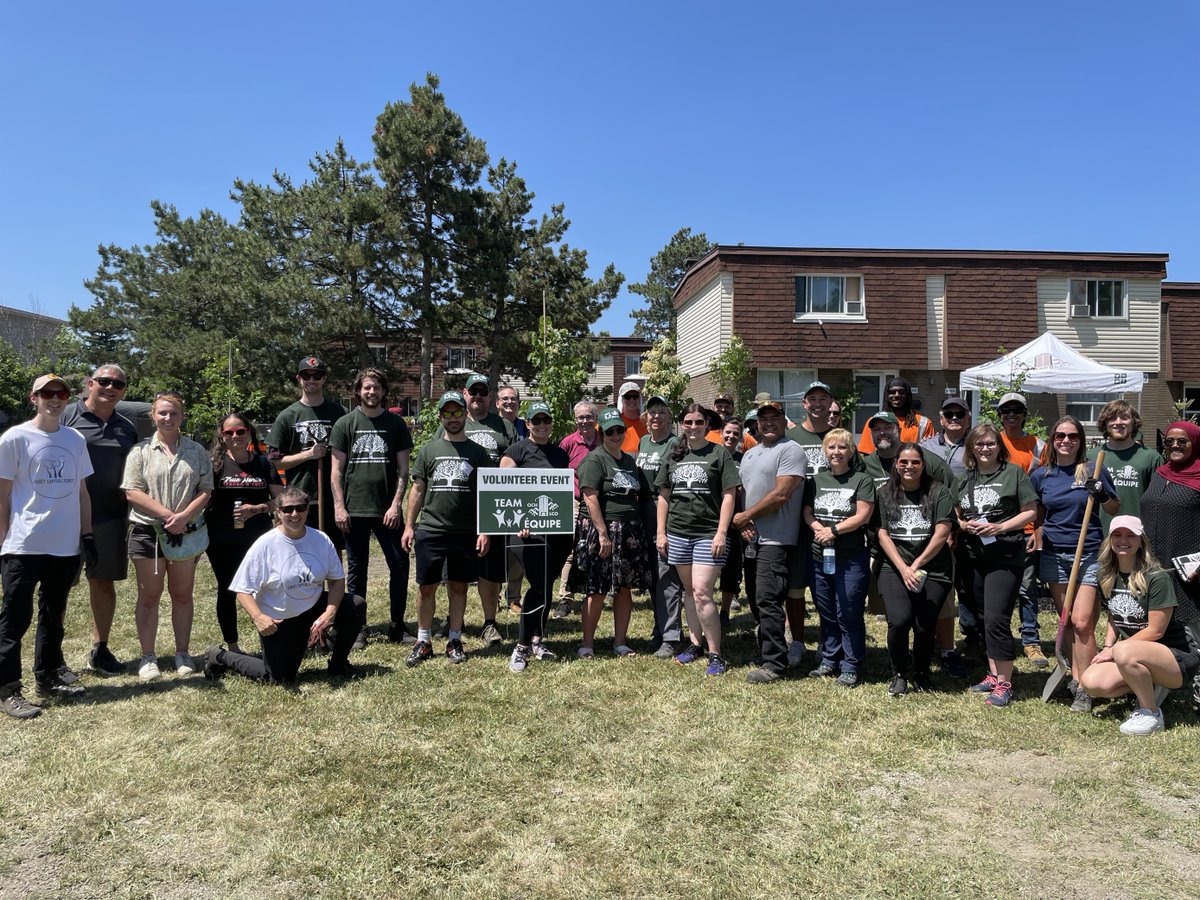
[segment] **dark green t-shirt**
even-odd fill
[[[311,407],[297,401],[280,413],[272,426],[267,441],[269,447],[281,456],[290,456],[307,449],[315,443],[329,441],[334,423],[346,414],[345,408],[337,402],[326,399],[320,406]],[[298,466],[285,470],[284,475],[288,485],[296,486],[306,491],[315,503],[318,496],[316,478],[318,464],[323,465],[325,488],[330,489],[331,464],[327,459],[306,462]]]
[[[822,443],[829,429],[818,434],[807,431],[801,423],[787,429],[786,436],[794,441],[804,449],[807,463],[807,471],[810,475],[822,471],[828,470],[829,466],[822,447]]]
[[[1145,596],[1135,597],[1129,589],[1127,576],[1118,572],[1110,596],[1102,597],[1102,602],[1121,640],[1129,638],[1149,625],[1148,614],[1150,610],[1173,608],[1178,606],[1170,573],[1159,568],[1149,573]],[[1178,616],[1173,614],[1159,643],[1176,650],[1189,653],[1191,648],[1183,625]]]
[[[465,420],[465,429],[468,439],[485,449],[492,461],[492,466],[498,466],[500,458],[508,448],[520,439],[513,423],[494,413],[489,413],[481,420],[477,422],[468,417]],[[434,437],[441,438],[445,435],[443,427],[439,425]]]
[[[639,505],[651,492],[643,470],[639,469],[632,454],[622,452],[620,459],[615,459],[601,446],[590,452],[579,465],[577,472],[581,495],[584,488],[591,488],[598,492],[602,515],[606,521],[631,521],[639,518]],[[586,507],[581,498],[581,515]]]
[[[382,517],[392,504],[399,482],[397,454],[412,449],[413,443],[408,428],[402,417],[385,409],[372,419],[358,408],[335,422],[330,442],[332,448],[346,455],[343,486],[346,509],[349,515],[360,517]]]
[[[470,440],[454,441],[435,437],[421,448],[412,467],[412,477],[425,483],[425,497],[418,519],[419,527],[432,532],[459,534],[476,534],[476,489],[478,468],[492,467],[491,459],[486,450]]]
[[[638,467],[644,471],[648,482],[652,485],[657,482],[658,473],[667,455],[675,445],[679,438],[669,433],[665,441],[657,442],[648,434],[640,438],[636,460]]]
[[[956,479],[953,491],[956,504],[966,522],[982,518],[991,523],[1003,522],[1018,514],[1023,506],[1037,500],[1037,495],[1027,475],[1019,465],[1003,462],[999,469],[988,476],[971,469]],[[979,538],[968,533],[962,534],[972,559],[992,562],[1015,563],[1024,560],[1026,536],[1022,529],[997,536],[994,542],[985,543]]]
[[[950,489],[936,483],[931,486],[933,500],[930,517],[925,517],[919,492],[903,492],[898,508],[892,511],[887,498],[877,495],[876,515],[892,540],[902,560],[909,566],[921,554],[932,539],[937,524],[944,523],[954,525],[953,501]],[[924,565],[930,579],[949,583],[953,582],[953,563],[952,554],[947,542],[935,556]],[[894,572],[895,568],[885,553],[883,565]]]
[[[700,449],[690,449],[682,459],[676,460],[667,456],[657,475],[656,488],[670,490],[667,530],[672,535],[691,538],[709,537],[716,533],[720,520],[720,513],[724,492],[741,485],[740,476],[733,458],[724,446],[707,442]]]
[[[1132,447],[1121,450],[1113,450],[1104,445],[1105,454],[1104,466],[1113,481],[1120,504],[1119,515],[1131,515],[1140,517],[1140,504],[1141,498],[1155,470],[1164,463],[1163,457],[1155,451],[1135,443]],[[1103,530],[1107,534],[1112,516],[1101,508],[1100,514]],[[1087,455],[1090,460],[1095,461],[1097,450],[1092,448]]]
[[[807,483],[805,505],[812,508],[814,518],[827,527],[844,521],[857,514],[857,502],[862,501],[872,503],[876,500],[874,484],[869,476],[863,472],[849,471],[837,476],[827,469],[812,476]],[[839,557],[854,555],[866,548],[866,525],[846,534],[840,534],[835,538],[834,549]],[[813,540],[811,553],[814,558],[821,559],[825,547]]]

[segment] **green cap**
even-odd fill
[[[814,381],[805,389],[804,396],[806,398],[808,394],[815,390],[821,390],[827,393],[832,397],[834,393],[826,383],[819,381]]]
[[[490,392],[490,382],[486,376],[479,374],[472,374],[466,381],[465,389],[469,391],[471,387],[481,384],[489,388]]]
[[[889,411],[883,411],[873,416],[869,421],[868,425],[870,426],[876,423],[883,423],[892,424],[899,427],[900,423],[897,417]]]
[[[602,432],[615,425],[625,426],[624,420],[616,409],[610,408],[606,408],[601,413],[599,417],[599,427]]]
[[[440,414],[445,405],[452,403],[457,404],[465,408],[466,404],[462,393],[458,391],[452,390],[444,393],[438,400],[437,409]]]
[[[540,413],[552,419],[554,418],[548,404],[542,401],[538,401],[530,404],[527,409],[526,416],[526,420],[531,420]]]

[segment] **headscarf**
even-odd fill
[[[1156,469],[1157,473],[1167,480],[1200,491],[1200,427],[1189,421],[1176,421],[1165,428],[1164,435],[1171,430],[1183,430],[1191,441],[1191,455],[1181,463],[1167,462]]]
[[[913,398],[911,386],[903,377],[895,376],[887,381],[885,388],[882,408],[891,411],[887,396],[888,392],[894,387],[901,387],[906,391],[905,411],[904,417],[901,421],[901,426],[910,427],[916,424],[916,414],[913,408]]]

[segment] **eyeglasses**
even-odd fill
[[[298,505],[282,505],[278,507],[280,513],[288,515],[306,512],[308,508],[307,505],[300,504]]]
[[[545,416],[536,416],[531,420],[531,424],[536,425],[548,425],[552,424],[552,419]]]
[[[443,410],[438,414],[443,418],[456,419],[461,418],[465,415],[465,411],[461,408],[453,410]]]
[[[299,377],[303,380],[310,381],[325,379],[325,373],[312,371],[306,371],[300,373]]]
[[[584,422],[595,421],[597,417],[594,415],[583,415],[579,416],[576,416],[575,421],[580,423]]]
[[[1184,448],[1191,444],[1191,440],[1188,438],[1164,438],[1163,442],[1165,447],[1171,447]]]
[[[99,376],[91,379],[102,388],[107,388],[112,387],[121,390],[127,388],[127,382],[123,380],[104,376]]]
[[[1062,441],[1073,442],[1078,442],[1081,436],[1077,433],[1069,433],[1057,432],[1053,434],[1053,441],[1058,442]]]
[[[994,449],[999,445],[995,442],[976,441],[973,446],[977,449]]]
[[[1023,415],[1025,411],[1023,408],[1017,407],[1008,407],[999,409],[999,413],[1002,417]]]
[[[46,400],[56,399],[67,400],[70,396],[70,391],[66,389],[57,389],[43,388],[37,392],[37,396]]]
[[[468,392],[470,396],[486,396],[490,394],[490,388],[480,386],[476,386],[471,388]]]
[[[945,419],[953,421],[962,420],[966,418],[968,414],[964,411],[947,410],[942,412],[942,415]]]
[[[248,429],[244,427],[234,427],[236,428],[225,429],[221,432],[224,436],[233,437],[239,437],[248,434]]]
[[[627,431],[625,426],[612,426],[604,431],[605,436],[613,436],[623,434]]]

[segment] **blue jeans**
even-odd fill
[[[864,616],[869,577],[869,552],[865,549],[849,557],[837,556],[837,571],[832,576],[823,573],[821,560],[809,560],[809,581],[820,620],[821,664],[840,669],[844,673],[858,673],[863,665],[866,647],[866,633]]]
[[[389,570],[390,623],[399,627],[404,626],[408,594],[410,563],[408,555],[401,549],[400,540],[403,530],[403,525],[396,529],[386,528],[381,517],[365,517],[351,516],[351,529],[346,535],[347,564],[346,569],[347,581],[346,594],[366,598],[370,549],[369,543],[372,533],[378,539]]]
[[[1038,619],[1039,595],[1039,583],[1038,579],[1041,551],[1031,551],[1026,554],[1021,583],[1018,605],[1022,645],[1040,645],[1040,631]]]

